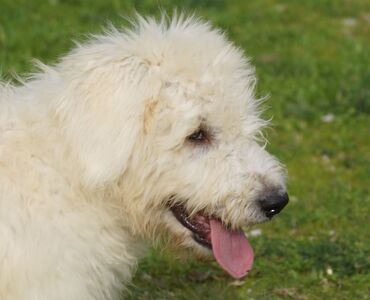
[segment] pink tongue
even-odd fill
[[[235,278],[240,278],[246,275],[251,270],[254,256],[253,251],[243,231],[229,230],[223,226],[221,222],[215,219],[210,219],[211,231],[211,237],[213,253],[217,261],[223,269]]]

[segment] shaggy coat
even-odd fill
[[[260,130],[267,123],[261,119],[253,90],[255,83],[254,71],[241,51],[229,42],[220,31],[197,19],[180,17],[158,21],[139,17],[131,29],[120,31],[113,29],[76,47],[53,66],[39,65],[40,71],[17,87],[4,82],[0,88],[0,300],[67,300],[118,299],[148,244],[164,239],[172,246],[203,256],[212,256],[212,252],[194,240],[194,234],[177,220],[170,208],[181,204],[190,217],[199,213],[214,218],[232,230],[267,220],[255,201],[263,194],[275,189],[285,190],[284,170],[275,158],[266,152],[259,142]]]

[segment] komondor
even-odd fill
[[[261,131],[267,122],[261,119],[260,101],[254,95],[255,77],[254,70],[241,50],[228,41],[223,33],[197,18],[179,16],[171,19],[138,18],[130,29],[120,30],[112,29],[77,46],[54,66],[39,65],[40,70],[16,86],[2,82],[0,89],[0,300],[67,300],[118,299],[148,245],[159,242],[200,257],[213,257],[225,271],[236,278],[244,277],[253,265],[253,251],[243,232],[243,227],[266,221],[281,211],[288,201],[285,184],[285,169],[265,148]]]

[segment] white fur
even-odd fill
[[[175,201],[182,201],[190,212],[204,211],[217,216],[234,228],[266,220],[255,203],[264,190],[274,186],[284,189],[284,173],[281,165],[258,144],[259,131],[266,123],[259,118],[258,104],[253,92],[255,82],[254,71],[240,50],[227,41],[222,33],[206,23],[193,18],[176,17],[169,21],[139,18],[132,29],[121,31],[113,30],[77,47],[52,67],[40,65],[41,71],[20,86],[4,84],[0,87],[0,300],[58,300],[117,299],[128,281],[145,247],[146,241],[154,242],[163,237],[176,247],[189,249],[199,255],[209,255],[209,251],[194,242],[189,231],[176,221],[166,205],[175,194]],[[210,130],[212,137],[209,145],[194,145],[186,141],[187,137],[201,125]]]

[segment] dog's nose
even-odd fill
[[[288,194],[286,192],[280,193],[276,193],[276,192],[270,194],[264,198],[259,201],[260,206],[262,210],[266,215],[268,218],[272,218],[272,217],[280,212],[287,204],[289,200]]]

